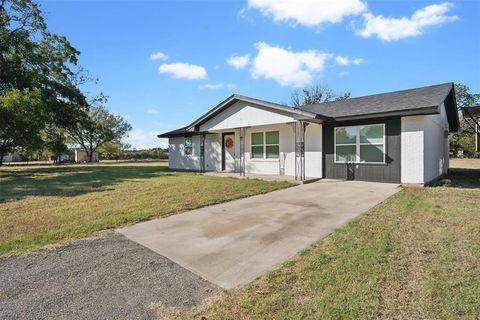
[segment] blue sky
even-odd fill
[[[275,102],[286,103],[294,89],[316,84],[326,85],[337,92],[349,91],[355,96],[453,81],[468,85],[474,92],[480,92],[480,1],[368,1],[360,0],[326,1],[303,0],[185,1],[71,1],[41,1],[50,31],[65,35],[81,53],[79,63],[100,81],[84,88],[91,93],[103,92],[110,97],[107,106],[110,110],[126,117],[133,127],[128,140],[135,148],[166,146],[167,142],[156,138],[156,134],[184,126],[213,107],[233,93],[241,94]]]

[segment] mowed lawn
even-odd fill
[[[422,188],[407,188],[350,222],[327,237],[315,243],[281,266],[243,288],[218,294],[201,305],[190,310],[177,310],[156,306],[160,318],[211,319],[480,319],[480,160],[453,160],[451,166],[451,185]]]
[[[98,232],[128,224],[239,198],[272,191],[292,186],[287,182],[269,182],[257,180],[211,177],[193,173],[169,171],[165,163],[115,163],[83,165],[0,167],[0,255],[19,253],[66,240],[76,239],[92,235]]]

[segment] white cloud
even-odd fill
[[[338,23],[342,21],[344,17],[352,15],[357,15],[366,11],[367,6],[362,0],[248,0],[249,7],[260,10],[264,15],[272,17],[275,22],[283,22],[288,21],[310,27],[314,27],[324,23]]]
[[[282,86],[292,86],[299,87],[307,85],[311,83],[315,75],[323,70],[326,60],[330,58],[330,54],[324,53],[314,50],[310,50],[295,52],[276,46],[272,46],[263,42],[259,42],[254,45],[258,51],[251,69],[251,74],[254,79],[263,78],[275,80]]]
[[[241,69],[245,67],[249,64],[250,60],[250,55],[248,54],[244,54],[246,55],[232,55],[227,61],[227,63],[236,69]]]
[[[142,129],[135,129],[130,132],[128,137],[124,138],[124,142],[131,144],[132,148],[141,149],[147,149],[159,147],[161,146],[161,141],[157,136],[159,132],[151,131],[146,131]]]
[[[187,63],[180,62],[176,63],[166,64],[161,64],[159,68],[159,74],[171,74],[175,78],[179,79],[182,78],[191,80],[200,79],[204,79],[207,77],[207,73],[204,67]]]
[[[335,59],[335,63],[342,66],[347,66],[352,64],[357,65],[363,63],[363,59],[361,58],[350,59],[350,58],[342,56],[336,56]]]
[[[340,65],[344,65],[345,66],[350,64],[350,59],[346,57],[340,56],[336,56],[335,58],[335,62]]]
[[[352,60],[352,62],[354,65],[358,65],[363,63],[364,61],[364,59],[360,58],[356,58]]]
[[[365,23],[364,28],[356,32],[361,36],[367,38],[372,36],[376,36],[385,41],[392,41],[408,37],[412,37],[421,35],[426,27],[428,27],[458,20],[457,15],[449,16],[445,14],[449,12],[453,5],[448,2],[443,2],[445,3],[430,5],[414,12],[410,18],[405,17],[397,18],[385,17],[381,15],[376,16],[370,13],[364,14]]]
[[[218,83],[216,84],[210,84],[200,85],[199,88],[202,89],[215,90],[220,89],[224,89],[224,88],[228,89],[232,89],[236,88],[236,85],[234,84],[229,83],[229,84]]]
[[[148,114],[152,114],[153,116],[153,114],[157,114],[160,112],[154,108],[149,108],[147,111]]]
[[[164,61],[168,59],[169,57],[165,54],[159,51],[158,52],[152,53],[150,56],[150,60],[159,60]]]

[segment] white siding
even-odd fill
[[[449,130],[448,121],[443,103],[440,107],[440,114],[436,115],[431,115],[425,116],[424,127],[424,142],[425,148],[424,155],[425,153],[424,162],[424,182],[427,183],[447,173],[448,169],[449,148],[448,137],[449,136],[444,133]]]
[[[216,116],[206,122],[200,126],[200,131],[215,130],[223,130],[235,128],[274,124],[283,123],[294,121],[292,117],[279,111],[273,112],[266,109],[260,106],[252,104],[248,104],[242,101],[239,101],[228,108]]]
[[[245,163],[246,173],[267,174],[279,175],[281,172],[281,167],[284,167],[284,175],[295,176],[295,146],[294,123],[251,127],[246,129],[245,138]],[[305,155],[306,169],[305,171],[306,177],[322,177],[322,125],[311,124],[307,126],[306,135]],[[239,129],[228,129],[217,133],[206,135],[205,152],[205,166],[206,171],[221,171],[222,151],[222,132],[235,132],[235,170],[239,171],[240,139]],[[169,138],[169,167],[175,169],[200,170],[200,146],[200,136],[193,136],[193,155],[189,156],[184,156],[184,137]],[[264,132],[266,131],[279,131],[279,139],[280,159],[251,159],[251,132]]]
[[[173,169],[194,170],[200,170],[200,136],[192,136],[192,155],[184,155],[185,137],[175,137],[169,138],[169,168]]]
[[[448,133],[448,120],[443,103],[440,107],[440,114],[434,115],[403,117],[402,120],[401,145],[401,183],[426,184],[448,172],[449,145],[447,131]]]
[[[402,117],[401,122],[401,183],[424,184],[424,116],[413,116],[409,117]]]

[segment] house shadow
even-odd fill
[[[480,169],[462,168],[450,168],[447,176],[443,179],[438,182],[435,186],[447,186],[457,188],[467,188],[471,189],[480,188]]]
[[[66,165],[59,166],[32,168],[24,170],[10,170],[0,169],[0,203],[11,200],[19,200],[29,196],[63,196],[67,197],[107,190],[113,186],[124,181],[131,181],[179,175],[178,173],[170,170],[164,166],[125,166],[93,165],[75,166]]]

